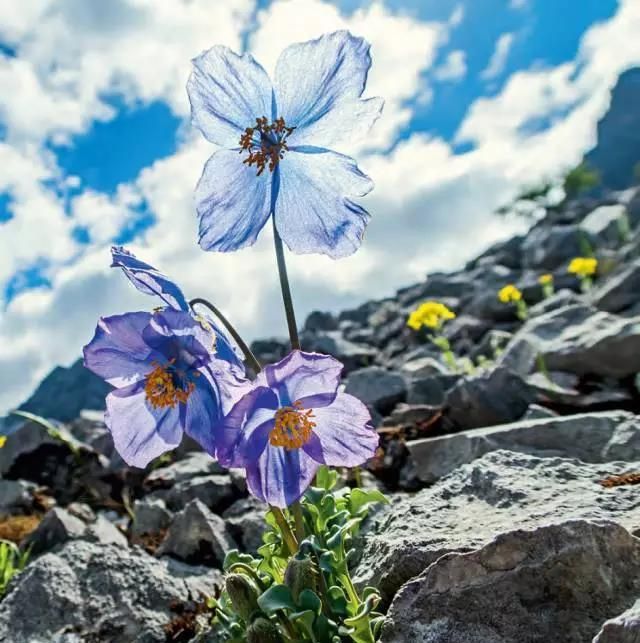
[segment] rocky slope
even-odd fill
[[[371,517],[363,533],[355,573],[359,585],[376,584],[382,591],[387,616],[382,633],[382,643],[629,643],[640,640],[640,494],[634,483],[640,482],[640,298],[640,188],[632,187],[624,191],[570,201],[550,211],[525,235],[494,246],[456,273],[436,273],[388,298],[369,302],[337,315],[317,311],[307,318],[302,335],[304,348],[334,354],[346,364],[346,387],[370,406],[384,446],[366,479],[392,494],[394,501]],[[0,536],[32,547],[32,562],[11,584],[0,609],[0,641],[13,643],[215,641],[214,632],[195,637],[207,622],[201,596],[214,593],[221,582],[220,563],[230,548],[254,551],[260,544],[263,508],[248,496],[241,474],[225,470],[187,441],[174,454],[144,471],[128,469],[114,451],[99,408],[104,389],[78,365],[53,372],[25,408],[62,420],[60,440],[29,422],[0,449]],[[406,327],[407,314],[426,298],[442,301],[458,314],[443,330],[461,366],[453,371],[432,344]],[[578,280],[566,272],[570,259],[592,249],[600,266],[592,289],[582,294]],[[498,302],[497,291],[510,282],[521,288],[529,308],[528,319],[519,320],[514,307]],[[287,352],[286,340],[276,338],[255,342],[252,349],[264,361],[276,360]],[[546,298],[537,278],[544,273],[554,274],[556,293]]]

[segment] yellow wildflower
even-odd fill
[[[447,306],[439,302],[430,300],[423,303],[409,315],[407,325],[414,330],[418,330],[424,326],[433,329],[437,329],[446,321],[457,317]]]
[[[516,286],[512,284],[508,284],[501,289],[498,294],[498,299],[503,303],[519,302],[522,298],[522,293]]]
[[[7,437],[5,436],[0,436],[0,448],[2,448],[5,444],[7,440]]]
[[[577,257],[572,259],[568,267],[568,272],[582,278],[592,276],[596,273],[598,262],[596,258],[584,257]]]
[[[538,279],[538,282],[542,285],[548,285],[553,284],[554,278],[552,274],[549,273],[541,275]]]

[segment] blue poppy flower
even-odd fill
[[[283,51],[277,63],[273,82],[250,54],[239,55],[224,46],[215,46],[193,60],[194,68],[187,85],[194,123],[208,140],[221,147],[208,160],[196,189],[197,210],[200,222],[199,243],[204,250],[231,251],[253,244],[270,215],[274,216],[276,229],[289,248],[296,253],[323,253],[335,258],[350,255],[358,249],[370,214],[352,199],[364,196],[374,187],[372,181],[359,170],[354,160],[329,149],[338,142],[348,141],[357,133],[366,132],[381,113],[383,102],[380,98],[361,99],[371,61],[368,42],[345,31],[339,31],[308,42],[291,45]]]
[[[84,349],[84,365],[116,388],[107,397],[105,422],[113,437],[116,450],[129,465],[143,467],[159,455],[179,445],[185,432],[197,441],[209,454],[215,455],[220,420],[247,388],[248,382],[240,378],[228,362],[217,358],[213,350],[218,340],[210,326],[201,324],[188,313],[168,308],[154,313],[132,312],[100,319],[94,337]]]
[[[294,351],[277,364],[266,366],[258,375],[251,389],[236,404],[224,419],[218,445],[218,458],[222,465],[245,468],[249,490],[256,497],[277,507],[286,507],[300,498],[309,485],[320,466],[355,467],[374,457],[379,439],[371,424],[370,414],[363,402],[339,389],[340,376],[343,366],[338,360],[326,355]]]
[[[132,253],[121,246],[114,246],[111,248],[112,258],[111,267],[120,267],[133,285],[143,293],[157,296],[170,308],[192,313],[198,322],[207,322],[213,329],[216,337],[216,353],[219,358],[227,361],[238,369],[239,375],[244,373],[244,366],[233,345],[213,320],[202,315],[195,315],[191,309],[183,292],[175,282],[152,266],[139,259]]]

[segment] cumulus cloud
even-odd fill
[[[622,68],[640,62],[638,3],[627,0],[612,20],[592,28],[584,37],[577,60],[548,70],[529,70],[513,75],[497,95],[474,102],[455,139],[475,143],[472,152],[455,155],[450,142],[418,132],[398,142],[397,135],[411,118],[416,99],[434,90],[423,82],[445,44],[453,22],[430,23],[393,12],[376,2],[347,15],[322,0],[278,0],[254,14],[251,1],[234,2],[119,0],[106,4],[96,16],[82,0],[59,3],[32,0],[1,6],[1,37],[18,48],[19,57],[3,98],[1,122],[7,119],[7,138],[0,146],[0,191],[11,191],[15,217],[0,226],[0,282],[38,257],[49,259],[52,288],[28,291],[11,300],[0,318],[0,412],[19,402],[55,363],[71,363],[92,333],[97,316],[132,309],[150,309],[152,301],[133,290],[117,271],[109,269],[108,241],[143,199],[158,222],[137,238],[131,249],[178,279],[188,295],[215,299],[248,338],[285,333],[269,230],[265,230],[255,247],[230,255],[201,252],[197,247],[192,190],[212,147],[196,133],[187,134],[175,154],[143,170],[138,178],[109,196],[89,191],[77,193],[67,205],[59,190],[68,184],[43,146],[48,137],[83,130],[96,118],[109,118],[100,102],[104,93],[119,89],[130,101],[163,99],[177,115],[188,115],[188,106],[183,88],[192,55],[218,41],[239,49],[244,31],[250,28],[249,47],[269,68],[284,45],[334,29],[348,28],[372,41],[374,64],[367,93],[387,98],[387,110],[373,133],[357,148],[359,164],[377,182],[376,190],[363,201],[373,216],[362,251],[340,263],[316,256],[289,257],[293,291],[300,318],[313,308],[338,310],[370,297],[381,297],[434,269],[454,268],[498,238],[510,236],[515,228],[490,214],[527,178],[573,164],[593,141],[596,119],[605,111],[608,91]],[[20,109],[35,111],[16,78],[26,79],[24,91],[49,107],[30,131]],[[80,247],[73,239],[72,228],[81,224],[91,232],[92,244]],[[47,78],[47,58],[55,62],[58,78]],[[544,121],[543,129],[529,126]]]
[[[461,80],[466,74],[467,69],[465,52],[461,50],[454,50],[449,53],[442,65],[435,70],[434,75],[435,78],[440,81],[452,81]]]
[[[514,41],[514,33],[505,33],[500,36],[496,42],[495,48],[487,66],[481,73],[481,77],[486,80],[491,80],[501,75],[504,71],[509,54]]]

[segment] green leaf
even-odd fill
[[[310,610],[315,614],[319,614],[322,608],[322,604],[320,599],[316,593],[310,589],[305,589],[300,594],[298,598],[298,606],[303,610]]]
[[[329,468],[325,466],[321,466],[318,470],[316,474],[316,484],[327,491],[330,491],[337,484],[338,475],[336,471]]]
[[[290,589],[286,585],[278,584],[271,587],[258,598],[258,604],[261,609],[268,614],[272,613],[280,609],[294,611],[296,608]]]
[[[301,623],[306,631],[310,636],[313,636],[313,627],[316,615],[313,611],[305,610],[306,611],[296,612],[289,615],[289,619],[293,622],[297,623]]]
[[[382,492],[376,489],[366,490],[356,488],[351,491],[349,502],[352,515],[356,515],[361,513],[363,509],[368,508],[368,505],[374,503],[378,503],[388,504],[388,500]]]

